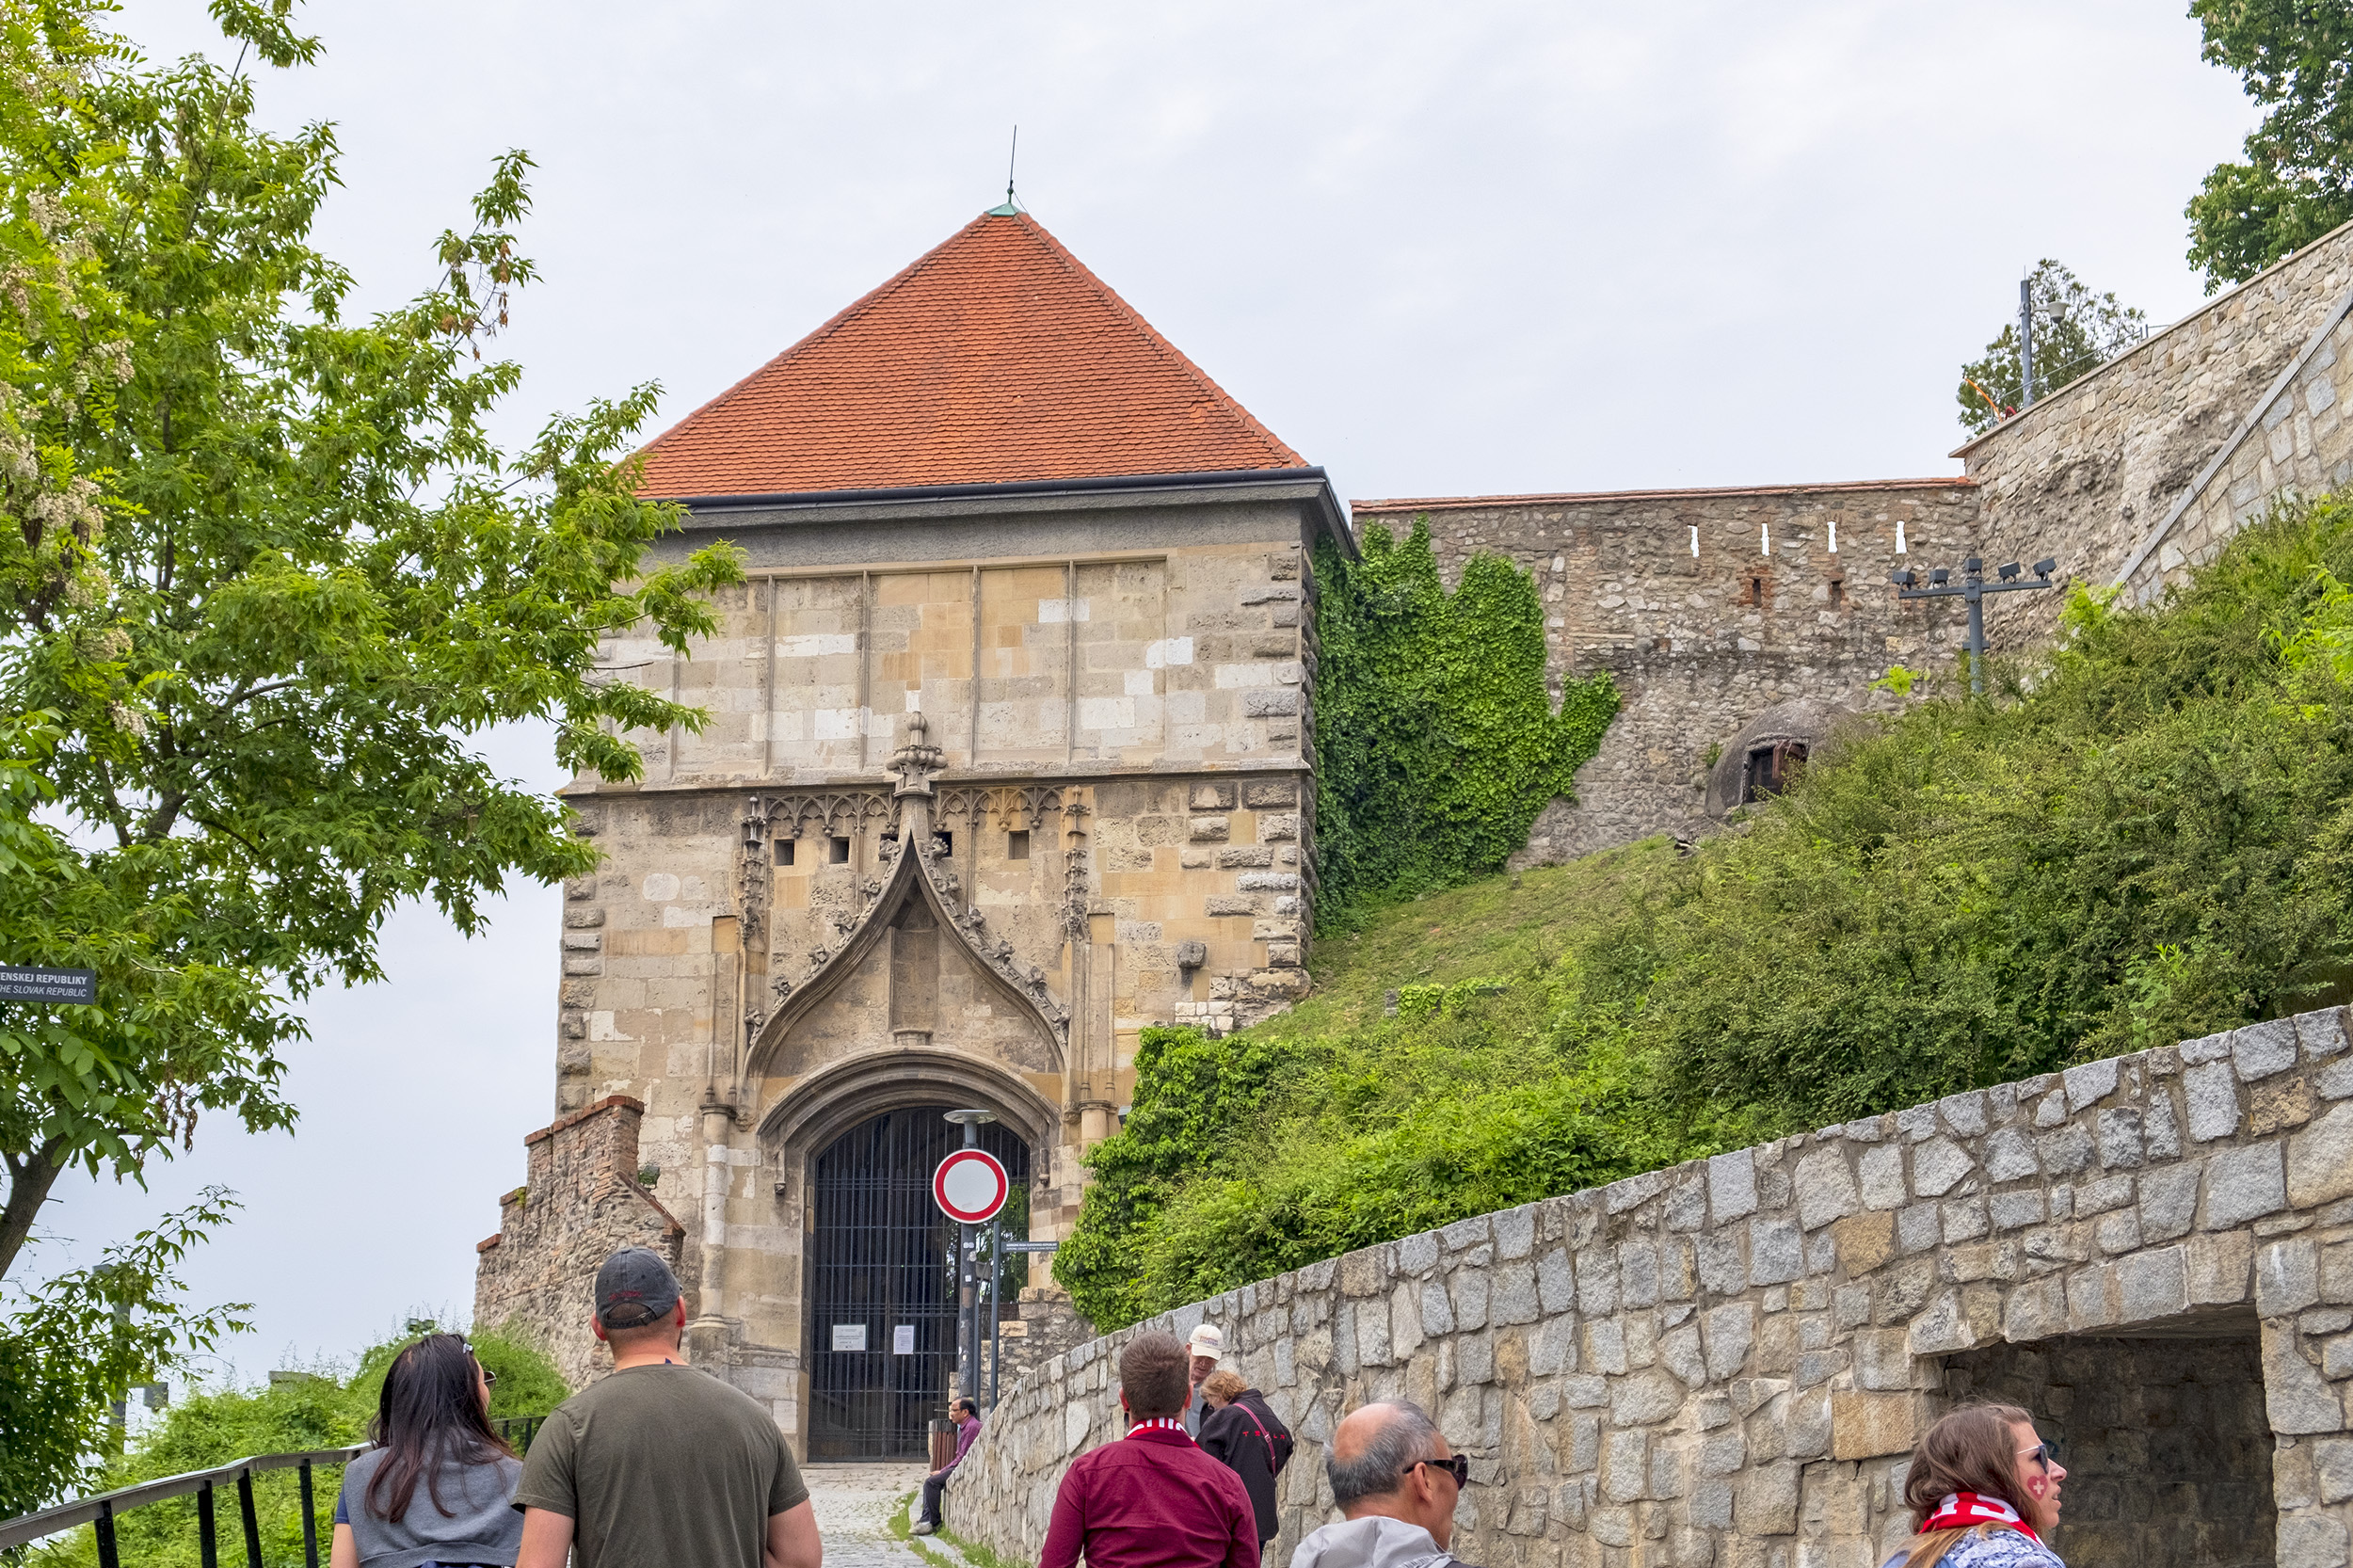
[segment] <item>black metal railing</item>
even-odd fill
[[[264,1568],[253,1492],[253,1476],[267,1470],[298,1468],[307,1568],[317,1568],[320,1561],[312,1477],[313,1464],[347,1463],[369,1448],[364,1444],[341,1448],[243,1458],[215,1468],[151,1480],[0,1522],[0,1551],[87,1524],[93,1525],[100,1568],[120,1568],[114,1520],[128,1510],[192,1494],[197,1496],[200,1560],[204,1568],[216,1568],[219,1561],[215,1502],[216,1488],[234,1481],[248,1568]]]
[[[519,1457],[524,1454],[546,1417],[541,1416],[492,1419],[490,1424],[502,1438],[505,1439]]]

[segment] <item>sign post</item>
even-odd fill
[[[1010,1179],[1000,1161],[977,1146],[977,1126],[996,1119],[995,1113],[983,1110],[961,1110],[946,1112],[946,1119],[963,1127],[964,1146],[950,1154],[935,1170],[932,1188],[936,1203],[960,1228],[957,1261],[959,1288],[959,1343],[963,1366],[959,1387],[965,1396],[978,1400],[981,1348],[977,1256],[974,1245],[974,1227],[995,1218],[1010,1193]]]

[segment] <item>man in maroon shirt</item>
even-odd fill
[[[1259,1568],[1259,1550],[1251,1501],[1237,1473],[1202,1452],[1184,1430],[1181,1416],[1190,1393],[1188,1350],[1165,1333],[1146,1333],[1130,1341],[1120,1355],[1120,1403],[1131,1424],[1124,1438],[1101,1445],[1076,1459],[1058,1488],[1040,1568],[1073,1568],[1082,1554],[1090,1568]]]

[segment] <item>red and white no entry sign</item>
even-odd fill
[[[1009,1177],[1002,1164],[993,1156],[979,1148],[968,1147],[952,1152],[936,1169],[932,1186],[936,1204],[950,1218],[963,1224],[982,1224],[995,1217],[1006,1202],[1010,1189]]]

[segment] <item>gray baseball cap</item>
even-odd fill
[[[680,1287],[667,1264],[658,1254],[642,1246],[617,1250],[599,1268],[595,1284],[595,1315],[606,1328],[624,1330],[647,1326],[668,1315],[680,1297]]]

